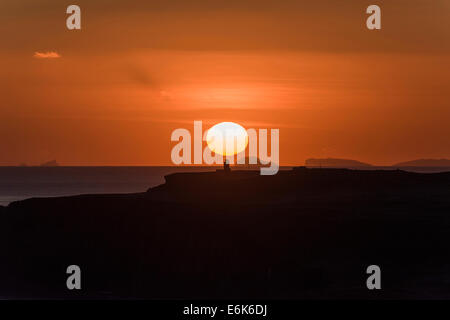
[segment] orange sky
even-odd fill
[[[280,128],[280,159],[282,165],[303,164],[308,157],[332,157],[349,158],[380,165],[418,158],[450,158],[450,2],[445,0],[366,1],[354,0],[341,1],[167,0],[137,1],[92,0],[76,1],[82,11],[82,31],[68,31],[65,25],[65,7],[75,3],[57,0],[3,0],[0,4],[0,165],[37,164],[53,159],[65,165],[170,165],[171,131],[181,127],[192,129],[194,119],[209,125],[224,121],[234,121],[247,128]],[[375,3],[382,8],[382,31],[368,31],[365,26],[365,7]],[[35,57],[35,52],[55,52],[60,57]]]

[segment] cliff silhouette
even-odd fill
[[[297,299],[310,298],[381,298],[449,298],[450,292],[447,282],[449,271],[450,227],[448,216],[450,209],[450,173],[419,174],[397,170],[385,171],[369,170],[327,169],[298,167],[291,170],[284,170],[273,176],[261,176],[258,171],[244,171],[192,173],[177,173],[166,176],[166,182],[143,193],[107,195],[88,195],[53,198],[37,198],[11,203],[7,208],[0,208],[0,297],[99,299],[147,298],[152,299],[177,298],[273,298]],[[70,291],[65,288],[66,268],[73,263],[82,269],[82,291]],[[380,265],[382,272],[382,291],[373,292],[366,289],[366,268],[373,264]]]

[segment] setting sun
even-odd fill
[[[208,130],[206,139],[209,148],[216,153],[227,156],[231,156],[244,151],[248,143],[248,136],[246,131],[243,127],[238,124],[231,122],[222,122],[215,125]]]

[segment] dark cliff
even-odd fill
[[[367,171],[339,169],[315,169],[297,168],[271,176],[260,176],[258,171],[243,171],[199,173],[176,173],[166,177],[166,183],[144,193],[120,195],[95,195],[27,200],[13,203],[1,212],[0,250],[1,254],[0,275],[0,297],[126,298],[397,298],[450,297],[450,290],[447,286],[450,242],[450,173],[421,174],[398,171]],[[383,289],[381,293],[369,292],[365,286],[366,268],[372,264],[380,265],[383,273]],[[65,286],[67,265],[78,264],[83,271],[83,291],[67,291]]]

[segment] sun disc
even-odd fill
[[[248,142],[248,136],[246,131],[241,125],[231,122],[222,122],[215,125],[208,130],[206,139],[209,148],[216,153],[222,155],[227,156],[231,156],[244,151],[247,146]]]

